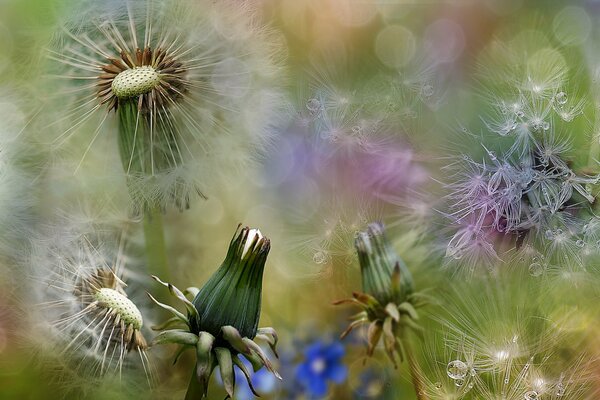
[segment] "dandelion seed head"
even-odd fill
[[[142,307],[134,279],[128,287],[123,280],[136,276],[128,271],[128,266],[133,264],[133,259],[125,254],[125,241],[114,227],[101,227],[97,222],[93,224],[64,223],[60,227],[48,225],[35,241],[28,261],[34,300],[38,304],[34,319],[37,329],[43,329],[47,334],[34,340],[52,352],[52,357],[62,364],[61,369],[68,373],[73,371],[94,380],[110,377],[121,377],[123,373],[134,374],[141,372],[149,382],[153,380],[154,372],[148,356]]]
[[[103,145],[121,160],[134,208],[144,209],[149,203],[163,207],[173,205],[183,209],[189,206],[191,201],[235,170],[240,171],[260,158],[261,153],[271,142],[283,103],[279,85],[282,75],[279,53],[280,40],[257,19],[255,9],[246,4],[226,2],[193,1],[117,0],[108,4],[86,1],[80,3],[61,19],[61,27],[47,50],[49,60],[44,79],[48,92],[39,96],[45,104],[35,122],[43,127],[44,134],[33,139],[64,157],[74,158],[75,171],[90,167],[86,160]],[[107,133],[118,131],[117,141]]]

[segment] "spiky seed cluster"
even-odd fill
[[[447,168],[454,173],[454,181],[445,185],[450,210],[445,214],[453,223],[456,229],[447,246],[446,255],[449,261],[468,267],[470,272],[481,265],[496,266],[502,257],[498,254],[503,251],[524,248],[534,249],[537,254],[531,257],[524,253],[518,256],[531,264],[532,274],[540,274],[553,264],[574,266],[579,269],[585,269],[585,259],[578,254],[584,246],[597,255],[599,248],[595,242],[587,247],[586,232],[580,228],[586,223],[581,219],[596,199],[591,190],[600,182],[600,175],[574,170],[569,157],[570,137],[562,138],[557,133],[559,124],[566,125],[582,113],[585,103],[574,95],[568,95],[560,86],[565,84],[566,66],[541,67],[542,63],[529,72],[524,82],[508,80],[506,89],[512,94],[504,98],[494,94],[490,96],[491,113],[481,118],[496,142],[499,136],[505,138],[510,147],[499,154],[487,148],[488,143],[481,143],[486,155],[480,162],[465,154],[461,160]],[[552,65],[559,52],[553,51],[547,62]],[[555,70],[550,77],[541,72]],[[521,70],[512,66],[511,74]],[[536,72],[542,74],[536,79]]]
[[[367,231],[358,233],[355,243],[359,259],[363,280],[363,288],[365,293],[353,292],[353,298],[337,301],[333,305],[352,304],[357,306],[364,310],[350,318],[351,322],[348,328],[342,333],[341,338],[345,337],[355,328],[364,324],[369,324],[368,331],[368,342],[367,355],[372,356],[377,345],[382,336],[387,355],[397,368],[396,354],[402,362],[406,358],[401,338],[409,329],[421,335],[422,329],[418,324],[419,316],[416,310],[430,302],[428,296],[414,292],[411,274],[405,264],[392,248],[386,237],[383,225],[379,223],[373,223],[368,226]]]
[[[161,307],[172,313],[174,317],[155,329],[161,331],[152,344],[176,343],[182,346],[177,356],[187,349],[196,349],[196,367],[191,379],[186,399],[203,398],[207,396],[209,379],[214,369],[219,366],[223,383],[229,397],[234,397],[235,383],[234,364],[242,371],[252,392],[258,396],[252,385],[250,373],[238,356],[242,355],[248,360],[256,371],[264,366],[278,378],[282,379],[263,350],[254,340],[261,339],[267,343],[276,356],[277,334],[273,328],[257,328],[260,315],[260,303],[262,287],[262,274],[270,246],[269,239],[262,236],[258,230],[242,228],[240,224],[231,242],[225,260],[221,266],[201,289],[192,287],[182,291],[154,276],[155,280],[168,288],[171,294],[183,303],[187,311],[187,316],[172,307],[159,302],[150,295],[151,299]],[[193,298],[192,302],[186,296]]]
[[[565,325],[556,320],[553,314],[554,306],[545,311],[543,306],[548,305],[547,286],[539,286],[539,280],[529,277],[526,271],[506,271],[493,277],[493,282],[487,279],[471,282],[467,285],[457,284],[444,302],[444,307],[435,315],[444,328],[438,332],[431,331],[427,340],[429,362],[423,377],[425,394],[427,399],[476,399],[491,400],[502,399],[529,400],[533,399],[572,400],[595,398],[589,391],[593,372],[592,361],[579,346],[569,343],[569,335],[565,336]],[[518,282],[520,290],[509,290]]]

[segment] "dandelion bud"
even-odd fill
[[[169,288],[170,292],[184,304],[187,310],[187,316],[170,306],[158,302],[151,296],[157,304],[172,313],[175,317],[162,327],[177,328],[162,331],[155,340],[154,344],[175,343],[187,348],[194,348],[196,353],[196,367],[188,388],[186,400],[207,397],[208,383],[213,370],[218,366],[228,397],[234,398],[235,378],[233,366],[244,367],[239,355],[244,356],[252,365],[255,371],[263,367],[281,379],[264,351],[254,340],[264,340],[276,356],[277,333],[270,327],[258,329],[260,313],[263,271],[270,248],[270,241],[262,235],[258,229],[242,228],[239,224],[224,261],[220,267],[201,289],[189,288],[184,293],[172,285],[155,278],[160,283]],[[251,389],[255,394],[249,374],[244,373]],[[186,294],[194,297],[192,301],[188,300]]]
[[[253,338],[257,332],[260,309],[262,286],[262,277],[266,259],[270,249],[270,241],[261,234],[259,230],[239,227],[232,240],[225,260],[217,271],[201,289],[192,302],[199,312],[199,319],[194,322],[199,331],[205,331],[217,336],[223,326],[232,326],[236,328],[242,337]]]
[[[412,277],[408,269],[400,257],[395,253],[385,235],[384,226],[380,223],[373,223],[368,226],[367,231],[358,233],[355,242],[361,270],[363,290],[367,293],[373,295],[380,303],[385,304],[391,301],[398,301],[402,297],[412,293],[413,289]]]
[[[342,334],[341,338],[347,336],[352,330],[361,325],[368,324],[367,339],[367,355],[372,356],[378,344],[382,339],[386,353],[396,368],[397,358],[401,361],[408,357],[410,363],[411,357],[405,338],[406,331],[412,330],[418,334],[422,333],[417,309],[431,302],[429,298],[421,293],[414,293],[412,277],[408,268],[392,248],[384,233],[384,226],[380,223],[370,223],[366,232],[361,232],[357,235],[355,243],[361,268],[363,292],[353,292],[353,298],[335,302],[334,305],[347,304],[352,304],[359,307],[361,311],[350,318],[352,322]]]

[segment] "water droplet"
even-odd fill
[[[535,391],[529,391],[524,394],[524,399],[527,400],[537,400],[538,398],[538,393]]]
[[[563,383],[561,382],[559,382],[556,387],[556,396],[562,397],[565,393],[566,390]]]
[[[425,84],[421,89],[421,93],[425,98],[432,96],[434,93],[434,89],[432,85],[428,84]]]
[[[566,104],[567,100],[567,96],[566,93],[561,91],[555,95],[554,100],[555,100],[557,104],[562,105]]]
[[[554,232],[553,234],[552,230],[549,229],[545,231],[545,238],[548,240],[553,240],[554,238]]]
[[[522,110],[519,110],[515,112],[516,116],[519,118],[523,118],[525,114],[524,113]]]
[[[315,113],[319,111],[321,107],[321,103],[318,99],[314,98],[312,98],[307,101],[306,106],[307,109],[312,112]]]
[[[442,388],[442,384],[441,382],[437,382],[434,384],[436,389],[440,389]]]
[[[454,383],[455,383],[455,386],[460,387],[462,387],[464,384],[464,380],[462,379],[456,379]]]
[[[474,369],[476,368],[471,368],[469,372],[469,373],[471,377],[475,377],[477,374],[476,370]]]
[[[529,265],[529,272],[531,276],[538,277],[544,273],[545,267],[542,263],[535,262]]]
[[[468,370],[468,366],[464,362],[460,360],[454,360],[449,362],[447,366],[447,373],[450,378],[456,380],[462,380],[466,375]]]
[[[563,230],[559,228],[554,231],[555,236],[558,236],[563,234]]]
[[[318,251],[314,253],[313,257],[313,261],[317,264],[324,264],[327,260],[327,254],[323,251]]]
[[[542,129],[546,131],[550,128],[550,124],[546,121],[545,120],[542,124]]]
[[[576,245],[579,247],[584,247],[585,243],[582,239],[580,239],[576,241]]]

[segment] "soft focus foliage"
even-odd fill
[[[600,395],[598,286],[600,282],[600,117],[600,0],[391,0],[0,0],[0,398],[180,399],[205,398],[265,399],[596,400]]]

